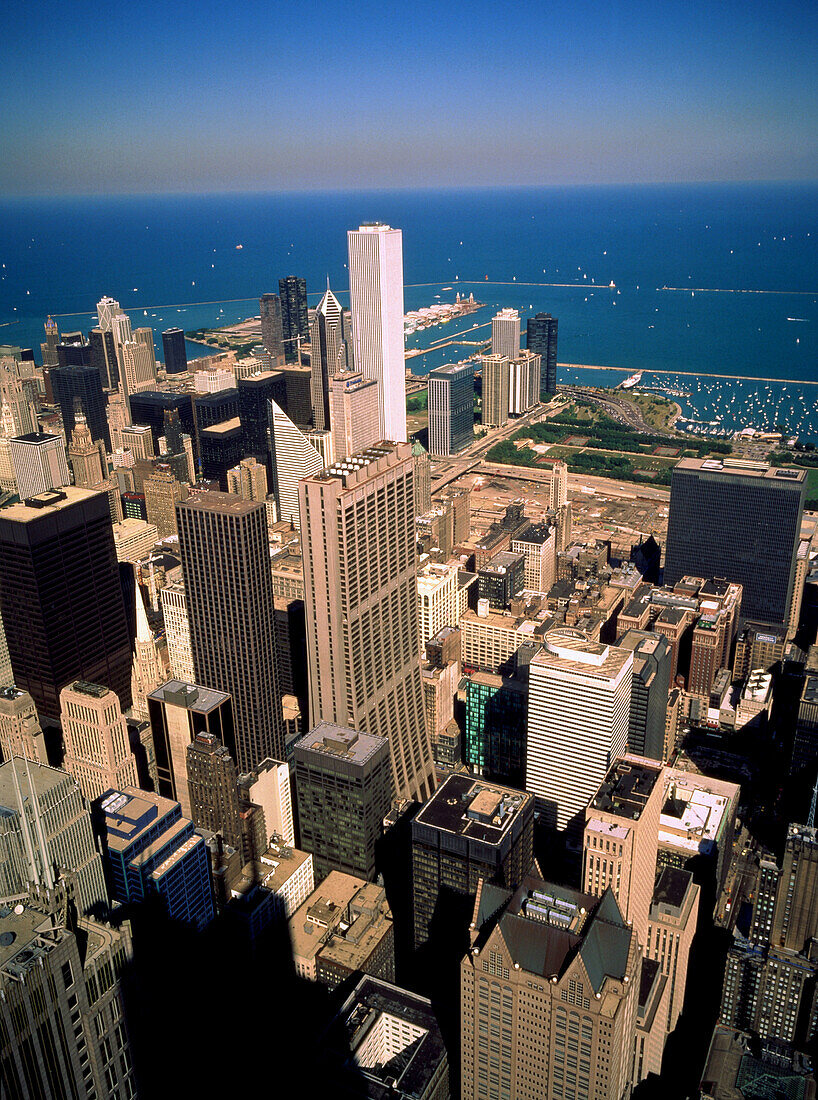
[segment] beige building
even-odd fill
[[[136,460],[147,461],[155,456],[155,451],[152,431],[149,426],[135,425],[123,425],[120,430],[121,447],[129,451]]]
[[[394,794],[398,796],[425,800],[434,788],[434,767],[424,713],[418,633],[412,449],[407,443],[382,443],[299,482],[310,692],[310,718],[386,737],[390,743]]]
[[[560,1100],[568,1096],[618,1100],[630,1094],[640,970],[636,937],[625,921],[610,889],[599,898],[545,882],[531,873],[514,893],[481,881],[474,908],[469,950],[461,962],[461,1098],[467,1100],[506,1096],[519,1100]]]
[[[295,836],[289,768],[287,763],[266,758],[250,772],[239,777],[239,789],[244,792],[247,802],[260,806],[263,811],[268,837],[277,835],[285,846],[294,846]]]
[[[458,576],[460,566],[457,562],[438,564],[429,562],[418,570],[417,581],[417,592],[420,648],[422,650],[426,642],[446,626],[457,627],[460,616],[460,600]]]
[[[289,931],[296,973],[299,977],[322,982],[333,988],[357,971],[394,982],[394,934],[391,913],[383,887],[338,871],[331,871],[289,921]]]
[[[491,354],[479,356],[482,372],[482,425],[488,428],[497,428],[505,425],[509,418],[509,383],[510,375],[508,358],[503,355]]]
[[[159,594],[164,622],[170,675],[178,680],[187,683],[194,683],[193,661],[186,593],[183,582],[179,581],[160,588]]]
[[[5,762],[16,756],[21,756],[44,764],[48,763],[43,735],[33,699],[29,693],[12,686],[0,688],[0,754]]]
[[[110,789],[121,790],[128,786],[137,786],[138,780],[135,761],[130,748],[127,724],[121,710],[119,699],[115,693],[106,687],[82,681],[76,681],[61,690],[60,696],[62,733],[65,749],[63,768],[76,779],[84,798],[94,800]]]
[[[483,606],[476,611],[469,610],[462,615],[459,625],[461,632],[461,663],[464,669],[469,669],[497,673],[501,665],[505,664],[523,643],[541,643],[544,630],[544,625],[536,620],[520,617],[508,613],[491,611]]]
[[[376,379],[365,379],[361,371],[349,371],[332,375],[330,382],[330,410],[335,461],[341,461],[376,443],[379,439],[378,414],[378,383]]]
[[[227,471],[227,487],[229,492],[248,500],[259,501],[266,501],[268,488],[266,467],[252,457],[242,459],[238,465]]]
[[[159,537],[157,527],[153,524],[143,520],[134,518],[126,518],[113,525],[114,542],[117,560],[122,561],[137,562],[147,557],[151,552]]]
[[[144,479],[144,491],[148,521],[156,526],[160,540],[177,535],[177,526],[175,510],[175,502],[185,500],[187,496],[187,487],[177,480],[169,469],[159,469]]]

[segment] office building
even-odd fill
[[[88,917],[74,923],[65,910],[65,887],[61,884],[49,893],[33,890],[13,907],[0,907],[0,1035],[0,1075],[4,1097],[29,1098],[73,1097],[77,1100],[111,1100],[136,1094],[119,978],[132,961],[129,923],[124,922],[116,928]]]
[[[103,388],[109,391],[114,391],[119,389],[120,375],[113,332],[109,329],[104,331],[100,327],[90,329],[88,338],[90,358],[90,365],[97,371]]]
[[[429,455],[420,442],[416,440],[412,442],[412,451],[414,471],[414,510],[415,516],[425,515],[431,508],[431,476]]]
[[[194,437],[196,433],[191,395],[187,393],[176,393],[153,390],[131,395],[130,406],[132,422],[138,425],[148,425],[152,432],[155,453],[159,453],[159,441],[165,432],[165,412],[171,410],[178,412],[183,432]]]
[[[508,422],[509,406],[509,360],[504,356],[491,354],[479,356],[482,374],[482,425],[487,428],[496,428],[504,426]]]
[[[247,500],[260,501],[266,501],[268,488],[266,466],[261,464],[251,457],[242,459],[238,465],[227,471],[227,488],[228,492]]]
[[[47,763],[47,757],[43,735],[32,697],[28,692],[17,689],[10,681],[10,664],[8,675],[3,678],[9,681],[0,687],[0,758],[4,761],[8,761],[14,756],[20,756],[42,763]]]
[[[344,345],[342,314],[342,307],[328,285],[327,289],[313,315],[310,332],[311,394],[314,427],[319,430],[330,430],[330,380],[343,366],[344,360],[342,356]]]
[[[526,349],[541,355],[541,372],[540,393],[543,398],[553,397],[557,391],[557,354],[558,320],[549,313],[538,313],[533,317],[528,318],[526,336]]]
[[[300,482],[299,488],[306,610],[311,722],[322,720],[389,738],[392,762],[393,793],[398,797],[426,799],[434,788],[433,763],[424,717],[417,619],[417,585],[414,521],[413,463],[410,445],[385,442]]]
[[[156,385],[156,370],[152,344],[149,348],[142,340],[130,339],[118,345],[119,351],[118,361],[120,366],[122,391],[127,400],[135,393],[154,390]]]
[[[379,419],[379,435],[381,439],[402,443],[407,439],[406,424],[402,239],[401,231],[382,224],[368,224],[348,233],[351,314],[355,368],[363,373],[364,377],[378,381]]]
[[[187,487],[176,478],[167,464],[159,464],[153,473],[144,478],[143,487],[147,520],[156,527],[159,539],[164,539],[177,535],[177,520],[175,508],[177,503],[187,498]]]
[[[159,594],[165,630],[170,676],[184,683],[193,683],[194,679],[192,651],[186,593],[183,583],[177,582],[163,586]]]
[[[485,672],[473,672],[466,678],[465,733],[463,760],[475,774],[522,789],[525,783],[528,698],[528,676],[502,676]]]
[[[56,873],[70,877],[72,896],[79,914],[106,911],[108,903],[101,858],[96,848],[90,816],[77,783],[67,772],[30,760],[17,757],[0,765],[0,871],[0,897],[6,901],[24,897],[32,884],[49,889],[54,886]]]
[[[152,329],[146,326],[136,328],[133,332],[134,341],[144,346],[150,361],[154,379],[156,378],[157,368],[155,351],[154,334]]]
[[[383,1095],[388,1088],[391,1100],[446,1100],[450,1097],[449,1070],[446,1049],[432,1005],[427,999],[369,975],[362,977],[345,1001],[321,1042],[322,1067],[341,1098]]]
[[[665,758],[665,739],[671,662],[670,645],[664,636],[651,631],[629,630],[617,640],[618,647],[634,653],[632,690],[629,721],[628,744],[629,752],[663,762]]]
[[[461,962],[461,1097],[465,1100],[504,1095],[519,1100],[556,1100],[568,1096],[618,1100],[631,1092],[635,1031],[640,985],[640,958],[635,934],[626,922],[610,890],[600,898],[546,882],[532,872],[512,891],[481,882],[470,933],[470,948]]]
[[[227,492],[227,472],[241,460],[245,450],[243,429],[238,416],[215,424],[199,430],[199,448],[202,476],[203,480],[218,482],[221,491]]]
[[[163,358],[166,374],[171,375],[186,372],[188,368],[184,331],[178,327],[172,327],[162,331]]]
[[[108,473],[105,446],[103,440],[93,441],[90,430],[83,414],[78,413],[67,450],[68,458],[76,487],[101,490],[108,487]]]
[[[70,485],[70,479],[63,440],[58,436],[38,432],[34,432],[10,440],[9,451],[19,498],[24,501],[50,490]]]
[[[108,792],[97,804],[101,820],[102,853],[112,897],[122,904],[138,903],[152,897],[159,897],[168,918],[193,925],[199,932],[213,919],[214,911],[208,851],[203,837],[195,832],[192,821],[182,815],[179,803],[153,793],[127,788]]]
[[[286,401],[286,379],[281,371],[257,371],[238,380],[236,384],[238,392],[238,414],[244,434],[244,457],[253,457],[267,468],[268,478],[272,472],[271,458],[270,401],[274,400],[283,408]]]
[[[436,635],[445,627],[456,627],[459,621],[461,609],[460,602],[459,564],[454,562],[443,565],[429,562],[417,571],[417,591],[419,638],[421,651],[427,641]]]
[[[478,610],[467,610],[460,619],[462,664],[465,672],[476,670],[499,674],[523,644],[541,643],[547,625],[532,618],[491,611],[486,604],[478,604]]]
[[[261,322],[262,344],[271,358],[272,367],[276,367],[284,365],[284,347],[281,300],[278,295],[271,293],[264,293],[259,300]]]
[[[503,551],[493,556],[486,564],[477,570],[479,599],[488,599],[490,609],[501,610],[509,607],[512,598],[525,587],[526,554]]]
[[[568,500],[567,490],[568,468],[567,463],[562,460],[555,460],[552,465],[552,475],[549,493],[549,510],[558,511]]]
[[[76,781],[84,797],[92,802],[113,786],[137,785],[136,763],[129,744],[127,723],[115,693],[103,686],[82,681],[74,681],[60,692],[62,734],[64,745],[63,767]]]
[[[188,790],[187,749],[199,733],[206,733],[213,736],[230,748],[236,743],[232,703],[228,693],[172,679],[150,693],[147,698],[148,714],[152,732],[158,779],[158,791],[165,797],[180,802],[184,816],[192,816]]]
[[[265,504],[245,501],[228,494],[208,492],[176,505],[185,588],[187,595],[196,682],[227,693],[232,697],[235,720],[235,747],[225,739],[241,771],[247,771],[266,757],[283,758],[284,746],[274,640],[274,611]]]
[[[555,581],[556,543],[556,526],[544,523],[530,525],[518,536],[511,540],[511,551],[516,554],[522,553],[525,557],[524,588],[529,591],[547,593]]]
[[[0,511],[0,607],[17,687],[31,693],[41,718],[60,718],[59,691],[76,678],[105,685],[116,693],[124,710],[131,706],[131,644],[114,545],[107,495],[67,486]]]
[[[805,470],[773,468],[732,458],[718,459],[682,459],[673,469],[664,578],[665,584],[672,586],[687,574],[723,578],[742,585],[741,615],[744,620],[778,626],[786,625],[791,604],[806,483]]]
[[[474,421],[474,367],[470,362],[445,366],[432,370],[428,377],[428,402],[429,452],[434,455],[446,455],[455,454],[467,447],[474,439],[473,427]]]
[[[491,327],[491,355],[496,356],[501,356],[510,361],[518,359],[520,354],[520,317],[517,309],[503,308],[492,318]]]
[[[417,949],[429,939],[433,920],[443,907],[459,902],[458,911],[471,907],[482,880],[512,890],[520,884],[533,863],[534,800],[530,794],[464,774],[454,774],[445,780],[411,823],[414,944]]]
[[[295,745],[295,773],[302,847],[313,854],[316,878],[319,882],[335,869],[373,882],[376,876],[375,851],[391,801],[391,773],[389,743],[386,738],[339,727],[327,722],[320,722]]]
[[[330,379],[330,399],[334,457],[336,461],[341,461],[373,445],[379,440],[378,383],[373,379],[366,379],[360,371],[346,371],[333,375]]]
[[[301,905],[289,921],[289,931],[296,974],[301,978],[322,983],[332,990],[357,972],[368,974],[388,980],[394,980],[394,933],[391,913],[383,887],[334,869]]]
[[[307,437],[293,422],[276,402],[271,401],[271,433],[273,449],[273,467],[274,471],[273,490],[280,518],[300,528],[299,495],[298,485],[301,479],[313,475],[324,468],[324,461],[320,453],[309,441]]]
[[[581,630],[557,627],[544,633],[543,646],[530,663],[526,788],[536,796],[537,807],[545,823],[560,830],[581,828],[585,806],[599,786],[613,761],[625,753],[627,744],[633,664],[633,654],[624,649],[591,641]]]
[[[289,763],[268,759],[261,762],[249,772],[239,776],[239,787],[245,802],[259,806],[263,811],[268,837],[277,839],[283,846],[293,848],[295,843],[294,819],[290,783],[290,772]]]
[[[659,866],[684,867],[695,857],[700,857],[697,863],[709,862],[712,866],[712,874],[718,889],[723,886],[729,869],[741,787],[737,784],[667,766],[663,774],[665,794],[660,821],[657,862]]]
[[[44,323],[44,328],[46,340],[40,344],[43,364],[44,367],[50,367],[58,365],[58,360],[56,348],[60,340],[59,328],[57,322],[49,315]]]
[[[246,853],[243,840],[237,769],[229,751],[217,736],[208,732],[198,732],[186,748],[186,769],[190,815],[197,828],[213,833],[219,832],[228,846],[255,859],[266,850],[266,836],[259,850]],[[257,845],[249,845],[252,850]]]
[[[516,358],[509,360],[509,415],[518,417],[523,415],[535,406],[539,401],[540,357],[531,352],[525,351],[519,352]]]
[[[701,889],[690,871],[666,866],[660,869],[656,877],[648,918],[647,943],[643,950],[644,957],[658,962],[667,982],[665,1001],[666,1014],[662,1024],[665,1034],[669,1035],[677,1025],[684,1003],[691,946],[696,933]],[[657,1064],[655,1071],[660,1072]]]
[[[118,561],[128,561],[136,563],[149,556],[158,538],[158,531],[154,525],[138,519],[128,518],[114,524],[113,529],[115,550]]]
[[[102,440],[107,450],[111,450],[111,441],[107,418],[107,404],[102,381],[96,368],[92,366],[68,366],[51,368],[50,379],[55,401],[59,407],[66,439],[70,439],[76,420],[77,406],[84,416],[94,441]]]
[[[304,278],[290,275],[279,280],[279,291],[285,359],[288,362],[298,362],[300,341],[309,339],[309,328],[306,283]]]

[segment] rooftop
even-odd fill
[[[784,469],[734,458],[727,458],[720,460],[711,458],[705,459],[686,458],[679,461],[673,472],[677,471],[710,474],[727,474],[748,479],[761,479],[771,482],[803,484],[806,480],[806,471],[802,469]]]
[[[67,508],[75,504],[95,498],[105,497],[104,493],[71,486],[64,486],[59,489],[49,490],[29,498],[24,502],[18,502],[2,508],[0,515],[3,519],[26,523]]]
[[[364,764],[379,752],[388,747],[388,740],[380,736],[364,733],[326,721],[321,721],[294,745],[297,752],[307,752],[330,756],[360,765]]]
[[[661,774],[661,766],[652,767],[630,758],[623,758],[615,762],[609,770],[597,793],[592,800],[591,805],[594,809],[632,820],[639,819]]]
[[[569,628],[553,628],[544,634],[544,648],[532,659],[532,666],[542,666],[560,669],[584,675],[614,680],[632,660],[631,652],[621,648],[592,641],[584,632]]]
[[[189,497],[184,501],[177,502],[177,508],[188,510],[211,512],[237,516],[245,515],[258,510],[266,510],[266,503],[245,500],[233,494],[225,493],[213,490],[206,490],[197,493],[194,497]]]
[[[241,423],[239,417],[235,417],[217,423],[201,429],[200,434],[218,438],[233,432],[241,431]]]
[[[172,678],[149,694],[148,698],[171,705],[184,708],[195,713],[207,714],[231,698],[229,694],[215,689],[188,683]]]
[[[416,823],[488,844],[498,844],[508,831],[513,821],[533,805],[533,796],[522,791],[473,778],[464,774],[456,774],[447,778],[415,818]]]

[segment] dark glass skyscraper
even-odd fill
[[[262,343],[267,351],[273,358],[273,365],[283,365],[284,351],[282,319],[282,307],[280,297],[273,293],[264,293],[259,300],[262,338]]]
[[[132,420],[135,425],[150,426],[156,453],[159,453],[159,438],[164,435],[165,429],[164,414],[166,410],[178,410],[182,431],[195,438],[194,419],[191,395],[158,391],[143,391],[130,395],[130,403]]]
[[[428,394],[429,434],[429,453],[435,455],[445,455],[457,453],[470,444],[474,438],[474,368],[471,362],[440,367],[429,373]]]
[[[238,380],[237,385],[238,390],[239,416],[244,434],[245,451],[243,457],[254,457],[268,468],[268,484],[271,484],[270,441],[270,400],[275,400],[282,408],[286,402],[286,382],[283,374],[275,371],[265,371]]]
[[[539,313],[527,320],[526,344],[527,350],[541,355],[541,375],[540,396],[553,395],[557,393],[557,342],[558,320],[547,313]]]
[[[89,331],[89,343],[91,364],[98,370],[103,387],[113,390],[119,386],[119,369],[114,340],[113,332],[94,328]]]
[[[162,332],[163,355],[166,373],[171,374],[181,373],[187,371],[187,359],[184,332],[181,328],[173,327]]]
[[[65,486],[0,511],[0,604],[16,686],[31,693],[41,717],[60,718],[60,690],[77,678],[108,687],[118,695],[123,711],[131,705],[132,648],[114,545],[108,494]]]
[[[176,505],[179,542],[188,607],[195,681],[232,695],[235,718],[236,764],[244,773],[266,758],[284,759],[283,721],[276,663],[274,605],[264,502],[251,502],[226,493],[207,492]]]
[[[55,401],[59,405],[66,437],[69,440],[75,425],[75,399],[79,399],[81,408],[94,441],[104,440],[107,451],[111,449],[110,435],[106,412],[107,404],[99,371],[96,366],[62,366],[50,368],[50,376],[52,389]]]
[[[309,328],[306,283],[304,278],[290,275],[279,280],[279,294],[281,302],[281,313],[285,358],[287,362],[298,361],[297,348],[299,336],[306,340],[309,340]]]
[[[724,462],[711,459],[683,459],[675,466],[672,477],[664,582],[672,586],[684,575],[719,577],[743,585],[741,609],[742,619],[772,625],[786,624],[790,608],[807,478],[803,470],[781,469],[725,458]]]

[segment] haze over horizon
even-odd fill
[[[274,7],[253,2],[234,7],[183,0],[171,9],[152,0],[137,7],[116,2],[103,9],[82,0],[40,10],[37,20],[17,4],[5,26],[6,107],[0,129],[4,155],[0,169],[0,193],[14,195],[531,185],[535,184],[808,180],[818,179],[818,89],[814,80],[818,10],[795,3],[651,4],[646,2],[522,3],[506,10],[484,0],[446,8],[428,1],[392,10],[368,0],[352,8],[331,0],[304,6],[285,0]]]

